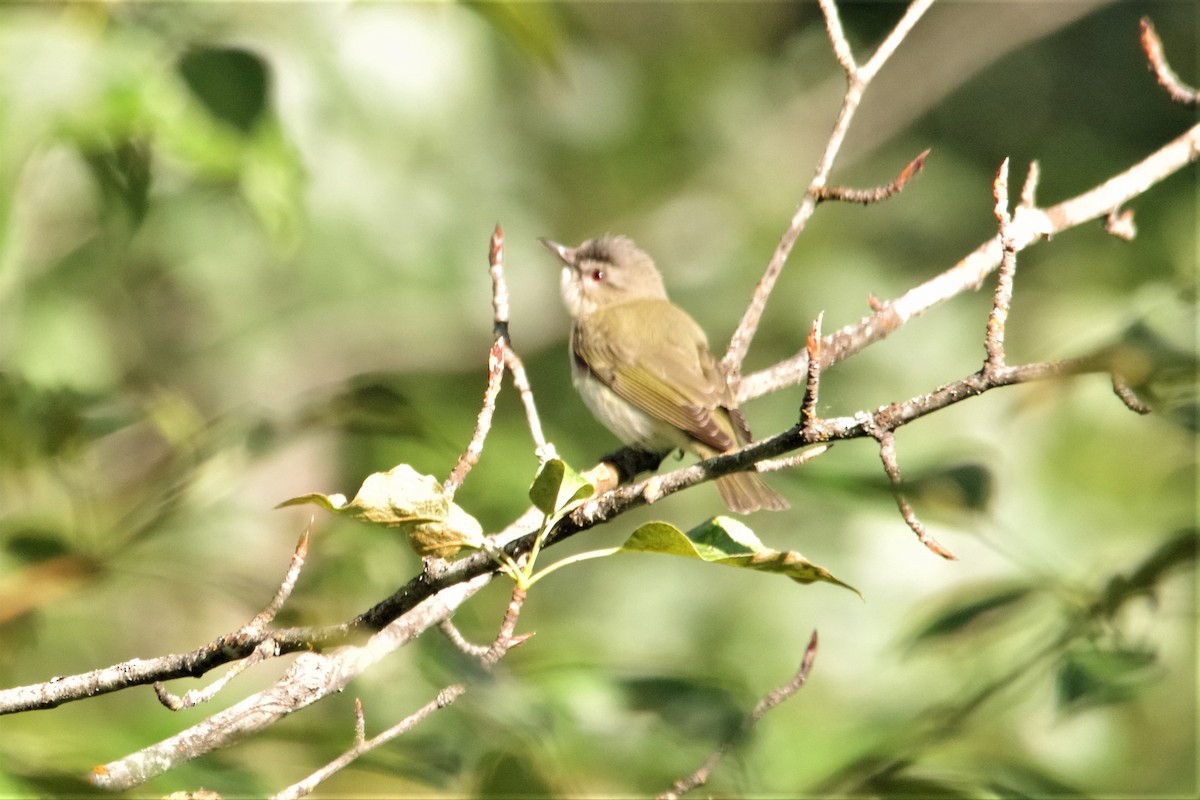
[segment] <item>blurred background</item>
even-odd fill
[[[527,362],[548,437],[581,470],[616,445],[571,391],[556,266],[537,236],[573,243],[606,230],[631,235],[656,258],[675,301],[693,313],[721,353],[822,152],[845,86],[815,2],[685,4],[73,4],[0,7],[0,686],[9,687],[197,646],[244,623],[273,596],[299,532],[315,517],[311,558],[281,624],[339,623],[373,604],[417,573],[419,561],[396,536],[307,508],[272,509],[282,499],[314,491],[352,495],[365,476],[403,462],[443,479],[472,434],[492,331],[487,246],[494,224],[504,226],[514,345]],[[477,687],[454,706],[330,780],[323,796],[648,795],[694,770],[761,695],[790,677],[814,628],[822,639],[810,684],[766,718],[715,774],[707,792],[748,796],[1193,796],[1196,788],[1195,406],[1196,171],[1190,168],[1132,202],[1140,235],[1126,243],[1089,224],[1021,253],[1008,335],[1010,362],[1041,361],[1118,348],[1154,415],[1129,413],[1101,375],[998,390],[900,430],[896,441],[918,514],[959,560],[946,563],[921,547],[895,511],[872,442],[851,442],[771,483],[791,499],[793,511],[748,520],[769,547],[798,550],[864,594],[657,556],[621,556],[567,568],[535,587],[519,627],[538,634],[484,680],[432,633],[330,699],[245,742],[152,781],[149,794],[204,787],[232,796],[260,796],[300,779],[351,744],[354,697],[364,700],[369,735],[410,713],[447,683],[471,675]],[[932,148],[925,170],[900,196],[877,206],[824,205],[799,241],[746,362],[747,373],[795,353],[817,312],[831,331],[866,315],[868,294],[888,299],[940,272],[995,233],[991,178],[1007,156],[1017,177],[1037,158],[1045,206],[1074,195],[1131,166],[1197,121],[1157,86],[1138,44],[1138,17],[1151,15],[1178,74],[1199,84],[1200,9],[1185,2],[997,2],[936,4],[870,88],[833,177],[846,186],[883,185],[922,149]],[[210,706],[172,715],[145,688],[0,720],[0,796],[63,795],[88,769],[161,739],[272,681],[284,660],[241,677]],[[908,398],[978,369],[991,286],[944,305],[824,376],[821,413],[838,416]],[[515,392],[505,388],[484,457],[456,499],[493,531],[523,510],[537,463]],[[722,510],[715,489],[700,486],[551,550],[545,558],[618,543],[641,521],[665,518],[685,529]],[[842,19],[862,61],[901,15],[899,3],[847,4]],[[459,612],[460,628],[483,641],[495,633],[510,587],[498,580]],[[746,415],[759,437],[791,425],[802,394],[795,388],[750,404]]]

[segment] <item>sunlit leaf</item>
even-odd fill
[[[341,515],[390,528],[398,528],[407,535],[418,555],[451,558],[464,547],[477,548],[483,545],[483,531],[478,521],[460,507],[447,499],[439,482],[430,476],[419,473],[407,464],[402,464],[385,473],[374,473],[365,480],[354,499],[348,502],[344,495],[314,493],[293,498],[280,503],[277,507],[314,504]]]
[[[766,547],[744,523],[728,517],[719,516],[685,533],[669,523],[653,522],[640,526],[621,547],[621,551],[670,554],[725,565],[781,574],[801,583],[826,582],[841,586],[861,595],[857,590],[838,579],[825,569],[810,562],[796,551],[777,551]]]
[[[560,512],[575,503],[591,496],[595,490],[594,485],[575,471],[559,458],[550,458],[543,463],[529,490],[530,499],[537,508],[547,515],[552,515]]]

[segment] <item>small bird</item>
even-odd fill
[[[703,459],[734,450],[752,439],[724,375],[710,353],[704,332],[687,313],[669,301],[660,273],[649,256],[625,236],[606,234],[571,248],[545,238],[538,240],[562,261],[561,294],[572,320],[571,352],[573,382],[592,414],[625,444],[653,453],[663,453],[682,447]],[[739,472],[716,478],[716,485],[728,508],[746,514],[761,509],[788,509],[788,502],[752,472]]]

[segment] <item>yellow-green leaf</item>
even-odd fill
[[[545,514],[550,515],[560,512],[569,506],[592,495],[596,489],[593,484],[576,472],[559,458],[550,458],[543,463],[529,490],[529,496],[534,505]]]
[[[315,504],[340,515],[391,528],[398,528],[408,535],[411,543],[419,555],[445,558],[454,557],[462,547],[480,548],[483,543],[483,531],[477,520],[446,497],[440,483],[433,477],[419,473],[408,465],[402,464],[385,473],[374,473],[365,480],[355,498],[348,502],[342,494],[327,495],[316,493],[296,497],[280,503],[278,507],[306,504]]]
[[[838,579],[825,569],[810,562],[795,551],[777,551],[766,547],[744,523],[721,515],[685,533],[666,522],[652,522],[640,526],[621,547],[621,551],[662,553],[697,559],[708,562],[781,574],[801,583],[826,582],[843,587],[860,594],[857,590]]]

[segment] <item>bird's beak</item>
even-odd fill
[[[539,238],[538,241],[561,260],[566,266],[573,266],[576,253],[575,248],[571,248],[547,238]]]

